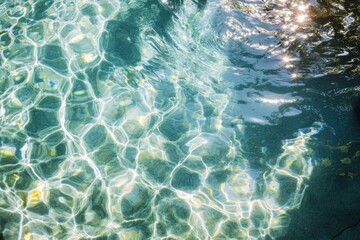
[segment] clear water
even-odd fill
[[[312,30],[308,2],[214,0],[210,1],[124,0],[65,0],[9,1],[0,1],[0,178],[0,230],[4,239],[287,239],[311,239],[316,229],[302,235],[298,233],[312,221],[308,210],[312,208],[306,194],[313,192],[323,200],[328,177],[352,184],[358,182],[360,153],[358,149],[359,128],[352,114],[352,105],[359,94],[358,71],[354,63],[354,52],[349,48],[322,46],[334,37],[330,29],[324,29],[316,35]],[[328,231],[331,237],[341,230],[335,228]],[[349,27],[354,20],[351,14],[347,19]]]

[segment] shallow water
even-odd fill
[[[349,221],[333,222],[333,227],[319,231],[313,226],[326,220],[333,209],[338,215],[348,214],[341,206],[344,200],[356,195],[351,192],[359,182],[359,126],[353,114],[353,105],[359,95],[358,73],[356,48],[338,46],[332,42],[334,36],[329,29],[315,31],[309,10],[315,3],[296,1],[228,1],[86,0],[0,1],[1,46],[0,93],[0,227],[4,239],[312,239],[329,239],[357,220],[355,210]],[[329,209],[312,214],[314,205],[310,199],[317,198],[317,204],[326,201],[328,194],[339,189],[345,191],[332,197]],[[353,15],[348,15],[347,20],[351,27]]]

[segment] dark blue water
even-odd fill
[[[347,0],[342,4],[311,1],[252,1],[102,0],[88,1],[66,0],[41,1],[0,1],[0,236],[5,239],[297,239],[356,239],[360,237],[360,211],[357,205],[360,195],[360,121],[355,111],[360,95],[359,81],[358,8]]]

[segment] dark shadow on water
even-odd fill
[[[357,99],[359,100],[355,103],[354,108],[354,112],[356,119],[358,122],[359,125],[360,123],[360,99]]]
[[[360,196],[360,125],[356,115],[356,108],[359,103],[356,97],[350,95],[347,99],[348,102],[353,102],[353,111],[344,111],[339,114],[332,114],[328,113],[323,115],[325,122],[331,126],[333,132],[327,131],[318,134],[317,137],[322,141],[314,147],[315,153],[314,159],[317,163],[311,176],[308,189],[306,191],[300,208],[290,212],[291,222],[286,235],[278,239],[283,240],[291,239],[292,240],[314,239],[321,240],[347,240],[360,239],[360,208],[359,208]],[[335,98],[333,101],[340,100]]]
[[[313,173],[310,185],[305,194],[300,209],[293,211],[290,216],[292,220],[287,233],[288,234],[279,239],[283,240],[290,239],[294,240],[313,239],[323,240],[336,239],[340,240],[351,239],[358,239],[360,235],[360,225],[353,226],[359,222],[360,214],[360,209],[358,204],[360,200],[360,190],[359,186],[360,182],[360,177],[349,178],[328,174],[322,168],[317,168]],[[350,226],[354,227],[341,232]]]

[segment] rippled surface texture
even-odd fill
[[[265,3],[259,1],[119,0],[51,0],[25,1],[0,1],[1,56],[0,61],[0,228],[5,239],[266,239],[274,239],[283,235],[289,223],[288,211],[299,207],[314,166],[313,151],[307,147],[314,135],[324,127],[323,119],[307,108],[312,92],[298,79],[309,74],[317,75],[316,68],[307,71],[294,67],[298,61],[298,51],[286,54],[293,42],[306,40],[307,32],[292,33],[292,28],[298,29],[306,20],[306,4],[294,1],[297,15],[280,11],[284,5],[276,5],[273,11],[267,12]],[[271,14],[279,16],[276,22]]]

